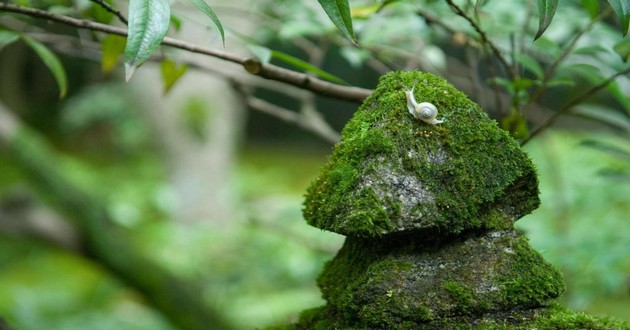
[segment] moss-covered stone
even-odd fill
[[[472,234],[446,238],[443,242],[425,244],[407,244],[417,240],[410,237],[401,237],[382,239],[348,238],[336,257],[326,265],[318,281],[324,297],[332,307],[343,311],[349,318],[362,320],[366,324],[377,325],[385,320],[425,322],[440,318],[482,314],[494,311],[518,308],[535,308],[547,306],[552,299],[558,297],[564,289],[561,275],[534,250],[529,245],[525,238],[513,230],[488,232],[482,235]]]
[[[382,77],[376,90],[365,102],[343,130],[341,142],[336,145],[329,160],[314,183],[308,188],[304,210],[304,215],[308,223],[316,227],[349,236],[369,237],[398,232],[436,229],[443,233],[456,233],[469,229],[492,229],[510,227],[511,223],[536,208],[539,203],[536,177],[532,163],[519,147],[518,143],[511,138],[473,102],[443,79],[427,73],[413,72],[393,72]],[[407,111],[405,94],[401,85],[412,86],[416,80],[415,97],[418,102],[432,102],[439,110],[438,118],[444,118],[445,123],[430,125],[416,119]]]
[[[292,329],[552,329],[630,329],[627,324],[598,319],[559,307],[552,301],[565,290],[560,273],[543,259],[513,227],[514,221],[539,206],[537,178],[532,164],[516,142],[503,131],[476,105],[442,79],[429,74],[414,72],[395,72],[383,77],[373,95],[369,97],[346,127],[328,162],[307,192],[304,214],[310,225],[349,236],[337,256],[325,265],[317,282],[328,305],[304,312]],[[432,126],[419,121],[407,112],[405,94],[400,84],[410,86],[417,80],[415,99],[419,102],[431,102],[437,106],[445,122]]]
[[[294,330],[326,330],[330,329],[343,330],[377,330],[381,329],[396,330],[443,330],[447,329],[464,330],[470,329],[479,330],[531,330],[535,329],[544,330],[626,330],[630,329],[630,324],[605,318],[598,318],[582,313],[571,311],[557,304],[554,304],[546,308],[528,309],[516,309],[505,311],[488,312],[482,315],[464,316],[436,319],[431,322],[398,322],[394,319],[389,320],[388,324],[376,327],[371,324],[367,324],[360,320],[346,318],[334,308],[325,306],[305,311],[300,316],[299,322],[290,328]]]

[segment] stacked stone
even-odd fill
[[[335,258],[326,265],[317,282],[328,305],[302,313],[294,329],[386,329],[529,328],[573,314],[552,303],[564,290],[561,275],[536,252],[513,226],[515,221],[537,208],[539,204],[536,173],[531,161],[512,138],[476,104],[441,78],[421,72],[395,72],[383,76],[377,88],[346,126],[327,164],[307,191],[303,214],[310,225],[347,236],[345,243]],[[404,85],[410,89],[415,83],[414,98],[419,102],[429,102],[436,106],[443,123],[432,125],[418,120],[408,111]]]

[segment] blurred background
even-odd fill
[[[104,206],[108,218],[125,231],[126,246],[111,245],[112,254],[134,253],[200,289],[204,301],[235,329],[253,329],[292,321],[301,310],[323,304],[315,280],[325,261],[332,258],[343,242],[344,237],[307,226],[300,213],[303,194],[324,163],[340,130],[359,105],[323,97],[279,83],[247,75],[240,66],[166,47],[139,69],[129,83],[124,83],[121,61],[106,67],[106,37],[0,12],[0,27],[21,31],[46,45],[59,56],[68,75],[69,94],[60,100],[57,84],[40,58],[23,42],[0,46],[0,109],[14,115],[44,141],[56,157],[48,164]],[[213,1],[212,5],[227,31],[225,50],[258,58],[302,72],[314,66],[351,85],[374,89],[380,75],[388,71],[417,69],[441,75],[470,96],[515,137],[523,141],[557,111],[629,65],[616,49],[623,41],[615,15],[600,1],[560,1],[555,19],[541,38],[532,42],[538,21],[536,8],[527,1],[456,1],[475,20],[517,72],[511,77],[476,35],[474,28],[442,1],[350,1],[360,48],[342,38],[316,2],[275,0],[253,1]],[[542,206],[516,223],[545,258],[563,272],[568,288],[561,302],[572,309],[630,321],[630,80],[626,74],[586,98],[523,146],[538,167]],[[41,194],[9,147],[0,147],[0,317],[16,329],[177,329],[145,296],[84,248],[87,239],[72,220]],[[174,1],[171,36],[209,47],[223,48],[215,26],[188,4]],[[96,20],[100,13],[95,2],[57,0],[27,4],[51,11]],[[167,87],[168,70],[183,72]],[[114,2],[118,8],[126,8],[126,1]]]

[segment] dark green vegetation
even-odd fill
[[[539,327],[546,329],[605,329],[612,324],[556,307],[553,302],[565,289],[560,273],[529,246],[526,238],[512,228],[514,222],[538,206],[538,184],[533,164],[517,144],[475,105],[441,78],[419,72],[399,73],[385,75],[375,92],[364,104],[343,131],[342,139],[317,179],[308,190],[304,211],[305,217],[312,225],[348,236],[342,249],[325,267],[317,282],[328,304],[324,307],[304,312],[294,329],[527,329]],[[431,125],[415,120],[407,111],[400,83],[409,85],[418,81],[416,99],[420,102],[431,102],[437,106],[445,120],[443,124]],[[628,327],[618,322],[614,328]]]

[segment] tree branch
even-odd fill
[[[122,22],[126,25],[128,25],[128,21],[124,15],[118,10],[115,9],[107,3],[102,0],[89,0],[95,3],[101,7],[105,10],[113,14],[114,15]]]
[[[486,34],[476,22],[469,16],[458,6],[451,0],[446,0],[447,3],[457,15],[467,20],[479,35],[484,44],[488,46],[497,58],[506,71],[506,72],[513,80],[516,75],[513,71],[511,67],[502,55],[494,43],[488,38]]]
[[[536,136],[546,129],[554,124],[560,116],[568,112],[575,106],[583,102],[596,93],[602,89],[606,87],[618,77],[626,74],[630,73],[630,67],[629,67],[614,74],[599,84],[593,87],[583,94],[573,100],[556,112],[551,116],[541,125],[537,128],[525,139],[521,142],[521,146],[529,142],[532,138]]]
[[[297,113],[255,97],[250,96],[246,98],[246,104],[253,109],[262,112],[298,126],[315,134],[331,144],[334,144],[338,142],[340,138],[339,134],[322,121],[313,121],[312,119],[305,116],[303,114]]]
[[[332,83],[271,64],[264,64],[257,60],[248,58],[229,52],[203,47],[174,38],[165,37],[161,44],[217,58],[243,66],[249,73],[257,75],[263,78],[278,81],[311,91],[317,94],[342,100],[360,103],[371,94],[372,90],[357,87],[345,86]],[[113,26],[52,13],[46,11],[0,2],[0,11],[6,11],[44,19],[83,29],[85,29],[123,36],[127,36],[127,30]]]

